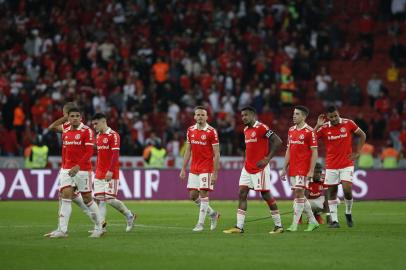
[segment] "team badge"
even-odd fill
[[[75,137],[76,140],[78,140],[82,137],[81,136],[80,134],[76,134]]]
[[[299,139],[303,140],[304,138],[304,134],[301,134],[299,137]]]
[[[343,127],[341,128],[340,129],[341,133],[345,133],[346,131],[347,130]]]
[[[251,137],[255,137],[256,136],[256,132],[255,131],[251,133]]]
[[[204,133],[202,136],[201,134],[201,139],[204,140],[206,140],[206,135]]]
[[[103,143],[108,143],[108,139],[106,138],[104,138],[103,141]]]

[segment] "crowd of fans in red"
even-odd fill
[[[361,90],[354,85],[348,85],[350,99],[346,100],[324,91],[335,88],[335,83],[323,75],[321,64],[337,57],[354,61],[372,57],[370,49],[373,38],[369,33],[371,16],[359,14],[361,21],[361,49],[355,50],[346,43],[342,29],[330,23],[331,15],[337,12],[332,1],[323,0],[201,1],[91,0],[22,0],[0,2],[0,105],[1,111],[0,138],[1,156],[22,156],[23,149],[35,141],[38,134],[50,148],[50,155],[59,155],[60,136],[47,131],[48,125],[62,115],[62,105],[69,101],[75,101],[83,110],[84,123],[88,121],[95,112],[103,112],[108,115],[109,125],[120,133],[122,140],[121,155],[140,155],[149,138],[160,138],[168,150],[169,155],[178,155],[188,126],[193,123],[193,107],[203,105],[209,109],[211,125],[218,129],[223,155],[239,155],[243,148],[242,127],[237,110],[250,104],[257,109],[260,119],[278,132],[279,127],[271,124],[299,100],[305,103],[307,91],[316,91],[318,98],[327,104],[345,102],[357,106],[366,101]],[[373,1],[361,0],[358,5],[366,12],[374,11],[381,18],[391,20],[390,1]],[[394,53],[400,61],[395,65],[401,65],[406,50],[400,46]],[[400,125],[395,139],[406,144],[406,126],[402,134]],[[396,14],[397,23],[403,23],[404,14]],[[378,100],[383,93],[380,87],[377,96],[368,95]],[[399,104],[399,115],[403,114],[403,106]]]

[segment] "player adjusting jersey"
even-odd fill
[[[115,151],[119,152],[120,148],[120,137],[118,133],[114,131],[109,127],[105,133],[98,133],[96,137],[97,153],[98,151],[97,157],[97,161],[95,179],[104,179],[106,174],[110,169],[112,165],[113,152]],[[119,179],[119,160],[117,159],[114,164],[112,169],[113,174],[112,179]]]
[[[245,127],[244,132],[245,141],[246,149],[245,162],[244,166],[247,172],[251,174],[254,174],[263,170],[265,168],[258,168],[256,164],[259,161],[265,158],[269,152],[269,138],[275,133],[271,130],[264,124],[258,121],[256,121],[252,127]]]
[[[197,124],[188,128],[187,133],[187,143],[189,143],[191,148],[192,158],[190,172],[194,174],[207,173],[212,173],[214,170],[214,156],[213,145],[218,145],[219,143],[217,131],[214,128],[207,124],[202,130],[197,129]]]
[[[76,131],[70,127],[67,129],[63,130],[62,138],[63,148],[63,169],[69,169],[76,165],[79,165],[81,171],[87,171],[92,169],[90,158],[87,160],[81,160],[85,155],[87,151],[87,147],[94,145],[93,140],[93,133],[91,129],[87,126],[81,123]]]
[[[316,133],[317,138],[322,139],[326,147],[326,169],[337,169],[349,167],[354,165],[353,161],[349,158],[352,152],[352,134],[358,130],[359,128],[353,121],[348,119],[340,118],[339,123],[335,126],[328,122],[318,129]]]
[[[296,125],[290,128],[288,134],[289,160],[289,176],[306,176],[309,171],[311,160],[312,152],[311,148],[317,148],[317,141],[314,133],[312,128],[305,124],[300,130]]]

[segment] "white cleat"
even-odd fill
[[[126,232],[130,232],[133,229],[135,220],[136,220],[137,216],[135,213],[132,213],[132,217],[131,218],[127,218],[127,221]]]
[[[43,235],[45,237],[49,237],[57,231],[59,230],[55,230],[53,231],[52,231]]]
[[[193,230],[195,232],[200,232],[204,230],[203,224],[198,223]]]
[[[216,211],[213,215],[214,216],[209,217],[211,218],[211,223],[210,230],[215,230],[217,226],[218,222],[218,221],[220,217],[221,216],[219,212]]]
[[[89,237],[92,238],[100,238],[104,233],[104,231],[99,229],[97,229],[93,231]]]
[[[64,238],[68,237],[68,234],[58,230],[53,232],[52,232],[49,237],[50,238]]]

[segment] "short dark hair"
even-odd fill
[[[318,162],[315,164],[315,168],[320,169],[322,169],[322,164]]]
[[[95,120],[106,119],[106,115],[102,113],[97,113],[93,115],[92,120]]]
[[[241,112],[245,111],[249,111],[255,114],[256,114],[256,109],[254,107],[250,106],[245,106],[247,107],[243,107],[241,110]]]
[[[328,113],[332,113],[336,111],[337,111],[337,107],[333,105],[327,107],[327,111]]]
[[[306,117],[309,115],[309,109],[306,107],[302,105],[298,105],[293,108],[299,110],[304,113]]]
[[[199,105],[200,106],[196,106],[194,109],[194,111],[199,110],[205,110],[207,113],[207,109],[203,106]]]
[[[68,115],[72,112],[76,112],[81,113],[81,112],[78,107],[73,107],[68,110]]]

